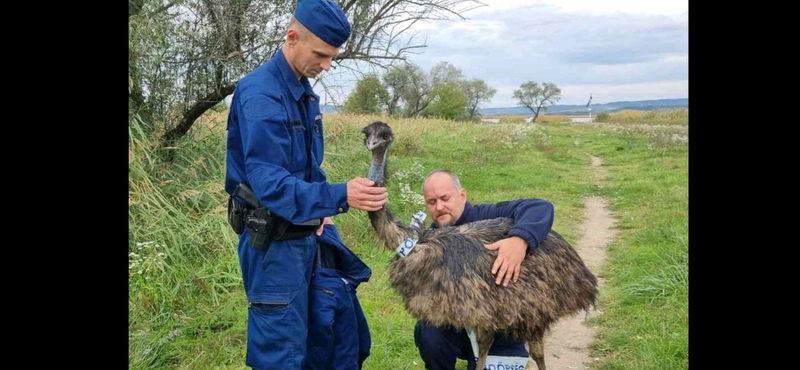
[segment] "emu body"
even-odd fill
[[[378,236],[387,248],[393,250],[414,232],[418,235],[417,245],[404,259],[396,255],[390,263],[390,277],[392,286],[400,294],[409,313],[426,323],[437,326],[449,325],[461,329],[475,328],[479,348],[477,369],[482,369],[496,332],[502,332],[527,341],[529,352],[540,370],[545,370],[543,346],[543,338],[549,327],[561,317],[575,314],[594,305],[597,294],[597,279],[585,265],[571,245],[553,230],[533,253],[526,256],[522,263],[518,281],[510,283],[507,287],[495,284],[495,276],[490,272],[498,252],[486,250],[484,246],[506,237],[514,221],[508,218],[485,220],[462,225],[432,229],[422,226],[415,230],[396,219],[392,214],[387,203],[382,210],[369,212],[370,221]],[[361,130],[365,135],[365,144],[373,155],[368,177],[382,187],[385,183],[387,149],[393,140],[391,128],[383,122],[375,122]]]

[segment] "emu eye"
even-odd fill
[[[384,140],[389,140],[390,136],[389,134],[385,134],[383,137]]]

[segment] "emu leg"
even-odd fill
[[[544,357],[544,349],[543,347],[544,343],[543,338],[544,336],[542,331],[536,331],[536,336],[532,339],[528,341],[528,349],[531,357],[533,358],[537,365],[538,370],[546,370],[545,362]]]
[[[485,368],[488,353],[494,340],[495,335],[496,334],[492,331],[477,330],[476,333],[476,340],[478,344],[479,353],[475,355],[479,358],[475,370],[484,370]]]

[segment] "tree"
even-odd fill
[[[437,85],[430,91],[431,101],[425,115],[435,116],[447,119],[455,119],[464,113],[467,102],[464,92],[458,81],[449,81]]]
[[[344,105],[344,110],[346,113],[363,114],[376,114],[381,112],[383,107],[389,99],[389,95],[386,89],[381,83],[380,79],[375,74],[368,74],[358,82],[354,90],[349,96]]]
[[[411,63],[406,63],[402,68],[403,72],[406,76],[407,80],[402,93],[402,98],[406,105],[405,114],[406,117],[415,117],[425,110],[430,102],[432,85],[429,82],[426,74],[418,65]]]
[[[471,119],[474,116],[480,102],[489,100],[497,91],[487,85],[482,80],[476,79],[465,81],[462,71],[447,61],[441,61],[432,67],[428,75],[418,66],[409,62],[389,68],[382,78],[390,97],[387,102],[387,110],[390,115],[401,110],[401,104],[404,108],[404,116],[411,117],[421,115],[432,116],[444,116],[452,118],[468,115]],[[454,106],[463,106],[464,112],[453,113],[449,110]],[[455,89],[461,90],[461,94],[455,94]],[[463,96],[464,104],[459,103]]]
[[[409,79],[408,75],[405,72],[403,67],[393,66],[386,71],[382,78],[385,87],[387,91],[388,98],[386,104],[387,113],[390,115],[398,114],[400,110],[401,99]]]
[[[165,125],[164,144],[169,145],[187,133],[197,118],[233,92],[239,79],[271,57],[281,46],[284,40],[286,26],[296,5],[295,0],[129,0],[129,76],[132,81],[129,96],[129,107],[134,108],[145,107],[147,112]],[[408,52],[426,45],[416,42],[406,31],[419,20],[445,20],[452,16],[463,19],[462,14],[483,4],[473,0],[338,0],[352,24],[352,35],[335,59],[333,68],[348,68],[360,60],[385,69],[394,61],[405,59]]]
[[[519,100],[518,105],[524,106],[530,109],[534,114],[532,121],[532,123],[536,121],[541,111],[546,111],[548,102],[551,106],[560,99],[561,90],[554,83],[543,83],[541,88],[536,82],[530,81],[522,84],[520,90],[514,90],[513,97]]]
[[[433,89],[449,82],[459,84],[463,76],[461,70],[455,67],[447,61],[441,61],[432,67],[430,73],[426,74],[420,67],[412,63],[407,63],[402,67],[400,67],[405,78],[405,87],[401,99],[405,102],[406,108],[405,116],[410,117],[414,117],[421,114],[432,115],[426,111],[432,102],[435,96]],[[448,93],[448,89],[440,89],[440,93]]]
[[[446,61],[441,61],[432,67],[430,73],[430,81],[432,86],[441,85],[450,82],[459,83],[463,79],[463,75],[461,69],[457,68],[448,62]]]
[[[498,90],[488,85],[481,79],[474,78],[474,79],[464,82],[463,87],[467,99],[466,106],[466,114],[469,119],[471,119],[475,117],[477,113],[481,102],[487,102],[491,100]]]

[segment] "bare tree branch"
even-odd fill
[[[217,104],[227,96],[233,93],[236,85],[232,84],[222,87],[218,90],[212,92],[199,100],[183,114],[183,118],[177,126],[167,132],[163,138],[165,145],[172,145],[180,137],[186,134],[196,120],[198,118],[209,109]]]
[[[219,96],[246,74],[274,55],[284,40],[287,24],[296,5],[296,0],[129,0],[129,22],[144,22],[140,27],[131,27],[130,39],[129,70],[133,86],[139,86],[139,91],[132,87],[129,99],[139,105],[143,105],[163,122],[169,134],[163,139],[170,142],[188,132],[195,119],[226,96]],[[365,63],[367,68],[389,68],[399,61],[405,61],[407,55],[423,50],[427,40],[416,40],[411,28],[420,21],[433,21],[453,18],[465,19],[462,14],[484,4],[473,0],[338,0],[351,23],[352,34],[341,53],[336,59],[336,66],[346,73],[336,77],[346,78],[350,73],[355,78],[364,74],[358,63]],[[329,73],[319,78],[323,89],[331,89],[342,84],[327,81]],[[423,99],[414,104],[417,113],[427,105]]]
[[[174,1],[170,1],[157,9],[156,12],[159,13],[164,13],[177,4],[179,0],[172,0]]]

